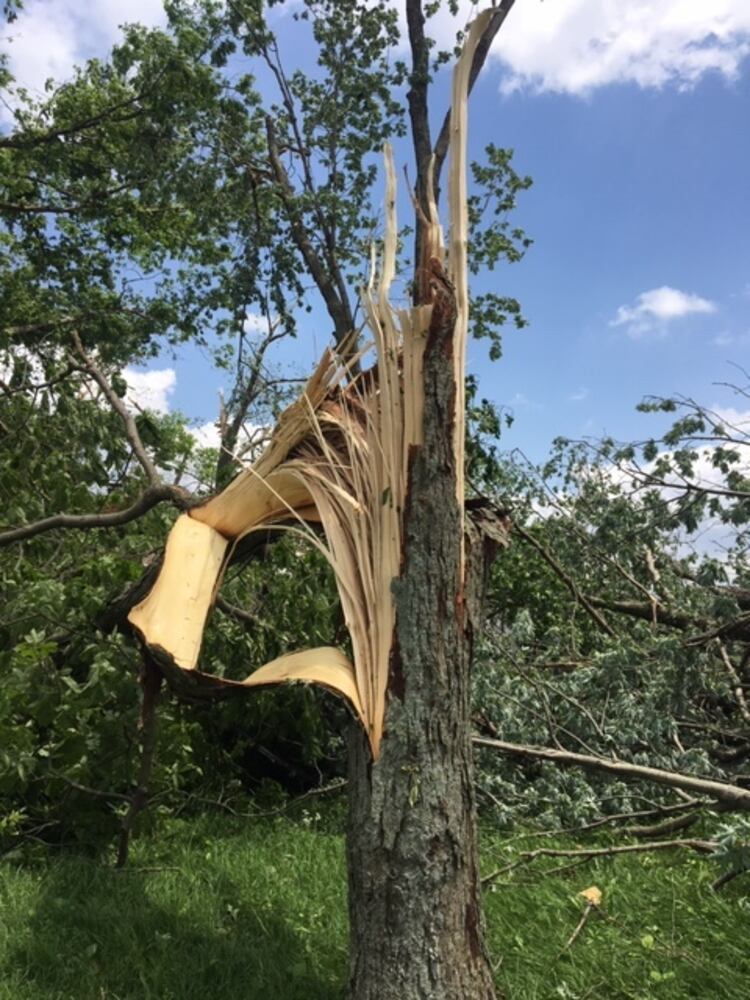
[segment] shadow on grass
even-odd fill
[[[80,858],[65,858],[50,867],[42,880],[34,908],[8,955],[0,978],[23,984],[23,998],[45,997],[60,1000],[208,1000],[241,997],[245,1000],[336,1000],[343,995],[343,972],[340,954],[322,952],[313,939],[295,932],[291,901],[279,901],[277,913],[255,904],[245,885],[242,889],[227,874],[204,862],[198,871],[114,871]]]

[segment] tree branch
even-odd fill
[[[470,73],[468,85],[469,96],[483,67],[493,42],[516,0],[503,0],[494,13],[485,30],[475,52]],[[450,109],[445,115],[439,135],[433,151],[434,160],[433,171],[433,189],[435,202],[439,202],[440,190],[439,182],[443,165],[448,152],[450,141]]]
[[[275,129],[271,116],[266,114],[266,132],[270,165],[289,219],[292,237],[308,268],[324,300],[328,312],[334,324],[334,333],[337,344],[341,344],[353,331],[353,321],[348,302],[341,300],[330,277],[311,242],[302,220],[294,204],[295,192],[280,158]]]
[[[549,761],[566,766],[576,766],[602,771],[622,777],[643,780],[708,796],[733,809],[750,812],[750,792],[728,783],[631,763],[557,749],[517,744],[475,735],[472,740],[476,746],[494,749],[509,755]]]
[[[429,50],[428,41],[425,35],[425,17],[422,8],[421,0],[406,0],[406,14],[409,39],[412,57],[412,71],[410,77],[410,87],[407,96],[411,125],[417,175],[416,182],[416,193],[418,204],[427,217],[427,174],[432,151],[429,120],[428,98],[429,76]]]
[[[659,623],[678,630],[687,631],[695,629],[708,630],[701,634],[690,638],[688,642],[695,645],[707,642],[718,637],[746,640],[750,637],[750,614],[744,614],[718,625],[704,618],[694,617],[682,612],[669,610],[659,603],[652,603],[602,598],[591,595],[584,595],[587,602],[594,607],[602,608],[642,620]]]
[[[718,644],[720,656],[729,676],[732,686],[733,692],[743,719],[750,724],[750,709],[744,691],[741,678],[730,658],[726,648],[723,643],[719,640]]]
[[[600,628],[610,637],[615,638],[617,634],[614,630],[594,606],[594,601],[582,594],[575,582],[572,578],[546,548],[532,535],[523,528],[516,524],[514,528],[515,532],[536,550],[570,591],[575,601],[581,605]]]
[[[659,841],[641,844],[621,845],[602,848],[582,848],[566,849],[538,848],[531,851],[522,852],[516,860],[494,871],[482,879],[482,884],[487,884],[501,875],[509,872],[523,864],[529,863],[540,857],[561,857],[580,858],[584,860],[629,853],[640,853],[658,850],[686,848],[705,854],[712,854],[718,846],[715,842],[697,839],[686,839],[682,840]]]
[[[119,511],[85,514],[75,514],[61,513],[5,531],[0,534],[0,548],[31,538],[43,533],[60,528],[86,530],[96,528],[119,526],[139,518],[161,502],[170,501],[183,510],[190,505],[191,497],[186,491],[179,487],[161,484],[147,488],[129,507]]]
[[[120,102],[114,104],[97,114],[65,128],[53,129],[34,134],[13,133],[9,135],[0,137],[0,149],[6,148],[15,149],[27,149],[54,142],[90,128],[107,119],[121,109],[132,106],[144,97],[146,92],[142,91],[135,95]],[[134,119],[143,112],[139,109],[117,119],[118,123]]]
[[[81,360],[85,369],[95,381],[114,410],[120,417],[124,425],[126,434],[135,455],[143,469],[151,486],[158,487],[162,481],[144,446],[132,414],[127,408],[122,399],[118,396],[101,370],[84,350],[78,333],[74,330],[72,336],[76,353]]]
[[[0,212],[17,215],[18,214],[72,214],[79,210],[82,206],[78,204],[74,204],[69,206],[59,206],[51,204],[19,203],[2,201],[0,204]]]

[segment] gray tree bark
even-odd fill
[[[385,734],[380,759],[373,763],[362,728],[352,726],[349,763],[350,808],[348,838],[352,1000],[493,1000],[495,995],[484,939],[480,905],[470,730],[470,667],[472,640],[489,546],[472,533],[466,562],[473,567],[470,585],[465,588],[460,557],[464,515],[457,500],[453,431],[456,392],[452,360],[455,307],[451,286],[441,277],[433,283],[434,309],[424,360],[424,445],[414,449],[411,463],[402,575],[394,584],[397,617],[392,646]]]

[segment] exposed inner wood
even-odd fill
[[[170,534],[161,571],[149,595],[130,612],[129,619],[149,651],[172,670],[197,671],[204,628],[234,544],[248,533],[287,521],[325,554],[332,566],[352,644],[353,663],[332,647],[286,654],[237,683],[215,678],[215,685],[250,687],[287,681],[317,682],[345,697],[363,723],[374,759],[380,755],[395,618],[393,583],[401,574],[404,546],[403,531],[411,454],[423,444],[424,383],[423,360],[429,330],[450,325],[453,341],[446,359],[455,389],[446,423],[454,455],[456,501],[463,510],[464,374],[468,305],[466,262],[467,229],[465,136],[467,92],[473,56],[489,16],[489,10],[475,20],[454,74],[451,137],[450,205],[451,223],[448,264],[434,199],[428,199],[424,266],[430,300],[407,310],[394,310],[389,299],[397,259],[396,173],[390,146],[385,147],[386,207],[384,248],[377,289],[372,281],[362,294],[362,304],[374,345],[376,364],[361,374],[357,357],[344,364],[327,350],[298,400],[283,413],[264,454],[215,497],[178,518]],[[450,324],[432,313],[450,302]],[[308,528],[311,520],[321,522],[324,540]]]

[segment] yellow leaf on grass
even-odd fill
[[[590,904],[597,907],[601,905],[602,899],[602,892],[597,886],[592,886],[582,891],[578,895],[582,897]]]

